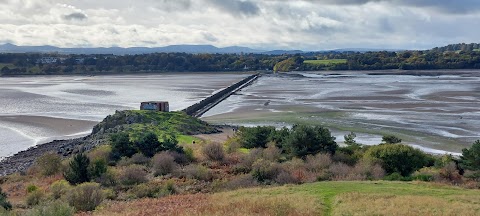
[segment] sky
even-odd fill
[[[480,0],[0,0],[0,44],[11,43],[18,45],[50,45],[62,47],[157,47],[178,44],[211,44],[219,47],[234,46],[246,46],[262,50],[283,49],[322,50],[342,48],[424,49],[455,43],[480,42]]]

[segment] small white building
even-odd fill
[[[55,57],[43,57],[39,59],[38,58],[37,63],[48,64],[52,64],[57,63],[59,59]]]

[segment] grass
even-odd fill
[[[305,60],[304,62],[305,64],[322,65],[331,65],[342,64],[347,63],[347,59],[328,59],[326,60]]]
[[[391,182],[377,181],[375,182],[322,182],[300,185],[293,185],[265,188],[252,188],[212,194],[204,194],[173,196],[157,199],[148,199],[126,202],[107,203],[92,215],[106,215],[117,212],[123,215],[173,214],[178,215],[477,215],[480,211],[480,191],[436,184],[415,182]],[[153,212],[154,208],[162,208],[163,212]]]

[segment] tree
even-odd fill
[[[112,159],[117,160],[124,156],[130,157],[136,153],[136,150],[132,142],[130,142],[129,136],[126,132],[122,132],[120,133],[112,134],[110,137],[111,147],[112,145],[112,150],[111,155]]]
[[[50,176],[56,174],[60,172],[61,164],[61,158],[58,154],[51,152],[43,155],[36,160],[36,163],[39,168],[43,176]]]
[[[379,162],[388,174],[398,173],[404,176],[409,176],[413,172],[417,170],[426,166],[434,165],[434,159],[430,156],[421,151],[410,146],[404,145],[403,144],[395,145],[382,144],[377,146],[373,146],[368,149],[363,158],[372,162]]]
[[[356,146],[360,145],[356,142],[355,137],[356,139],[356,134],[354,132],[350,132],[350,133],[344,136],[345,142],[346,145],[351,146]]]
[[[382,142],[386,144],[397,144],[402,142],[403,141],[399,138],[395,136],[391,135],[386,135],[382,137]]]
[[[464,169],[475,171],[480,171],[480,140],[476,140],[472,147],[468,149],[467,148],[462,150],[462,155],[460,158],[460,167]]]
[[[165,135],[163,135],[162,137],[162,141],[157,151],[157,152],[164,151],[174,151],[179,153],[183,153],[183,148],[180,146],[178,146],[178,141],[176,137],[176,136],[173,135],[168,137]]]
[[[334,154],[338,146],[335,141],[335,137],[332,136],[329,130],[320,126],[315,126],[297,125],[293,127],[289,136],[285,141],[283,146],[286,151],[292,156],[303,157],[309,155],[314,155],[320,152]]]
[[[161,147],[161,144],[158,139],[157,135],[152,132],[149,132],[145,135],[137,142],[135,144],[139,151],[148,157],[153,157],[157,151],[159,151]]]
[[[238,135],[241,141],[241,145],[246,148],[265,148],[268,142],[273,139],[276,131],[275,127],[269,126],[258,126],[256,127],[251,128],[245,127],[240,127],[238,131]]]
[[[7,199],[7,195],[3,192],[1,186],[0,188],[0,207],[2,207],[6,210],[10,210],[12,209],[12,205],[10,203]]]
[[[73,159],[69,164],[69,168],[65,171],[64,176],[67,181],[72,184],[75,185],[86,182],[90,181],[90,177],[89,170],[90,161],[88,157],[86,155],[82,154],[78,154],[73,157]]]

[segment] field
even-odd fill
[[[330,59],[326,60],[305,60],[304,63],[306,64],[323,65],[329,65],[342,64],[347,62],[347,60],[345,59]]]
[[[375,182],[323,182],[300,185],[290,185],[278,187],[243,189],[234,191],[211,194],[180,195],[157,199],[147,199],[125,202],[106,203],[91,215],[108,215],[114,213],[120,215],[147,215],[151,214],[200,215],[478,215],[480,211],[480,191],[427,183],[413,182],[391,182],[377,181]]]

